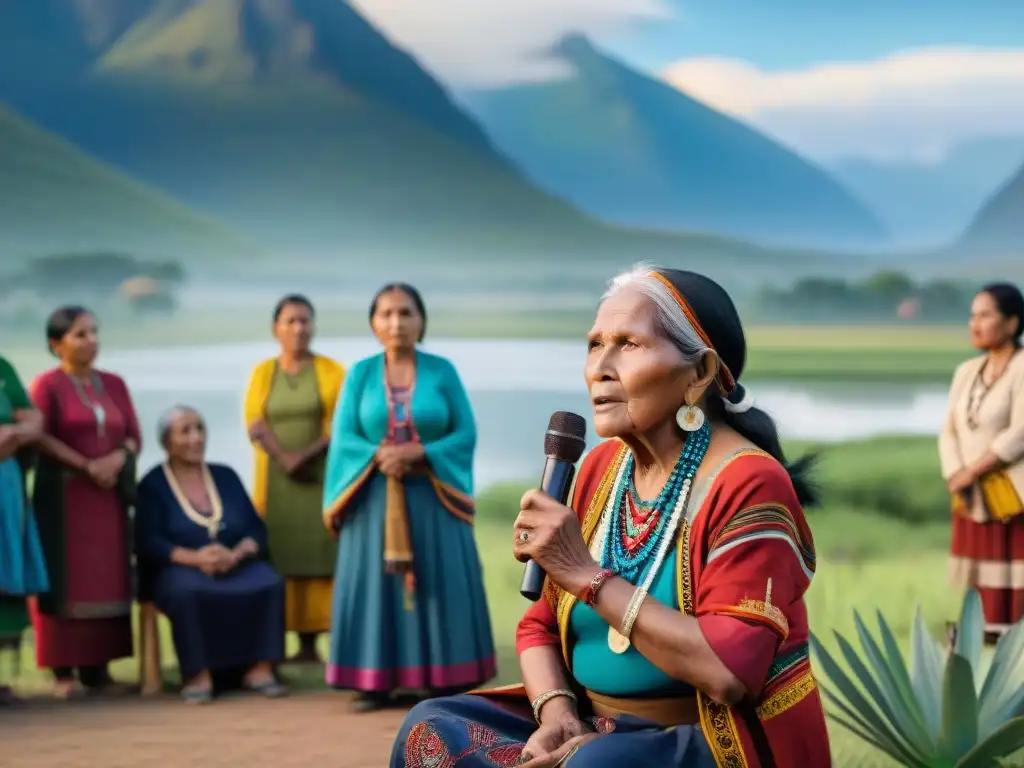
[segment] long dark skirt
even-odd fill
[[[276,663],[284,658],[284,582],[268,563],[254,560],[242,565],[228,575],[211,577],[194,568],[177,565],[168,566],[155,575],[154,601],[171,623],[174,643],[182,679],[186,681],[205,670],[245,669],[261,661]]]
[[[463,695],[422,702],[409,712],[400,730],[391,755],[390,768],[509,768],[522,764],[521,751],[537,726],[528,715],[519,713],[482,696]],[[694,726],[681,726],[669,729],[638,718],[626,716],[615,719],[595,718],[590,722],[601,736],[583,745],[568,761],[576,768],[716,768],[716,762],[700,729]]]

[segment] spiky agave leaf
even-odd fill
[[[953,651],[966,660],[972,669],[974,678],[975,690],[980,690],[984,679],[981,661],[982,651],[984,640],[984,622],[983,609],[980,595],[977,590],[972,588],[966,592],[963,602],[960,617],[957,626],[957,635]]]
[[[911,668],[910,675],[915,696],[920,706],[927,726],[935,743],[939,741],[942,731],[942,712],[941,708],[943,668],[942,652],[938,643],[927,629],[920,606],[917,607],[911,635]]]
[[[976,746],[955,764],[955,768],[990,768],[994,765],[1009,765],[1005,758],[1024,748],[1024,717],[1018,717],[1005,722],[980,744]]]
[[[912,719],[898,700],[894,701],[884,690],[878,679],[884,676],[884,671],[877,668],[869,668],[848,641],[837,633],[833,633],[849,668],[875,708],[892,727],[893,732],[899,736],[910,754],[919,760],[926,762],[935,754],[934,744],[915,738],[916,734],[909,732],[908,724]],[[869,663],[874,664],[869,654]]]
[[[846,717],[831,716],[836,722],[883,751],[896,761],[911,768],[930,768],[912,749],[890,721],[886,720],[876,709],[823,646],[815,635],[811,633],[810,646],[827,677],[842,697],[823,686],[822,689],[828,699],[838,706]]]
[[[915,693],[908,666],[893,632],[881,612],[876,610],[876,616],[884,652],[890,666],[896,677],[902,696],[914,704],[907,704],[916,708],[922,723],[925,727],[933,744],[937,743],[939,738],[939,723],[937,719],[933,730]]]
[[[855,609],[854,620],[863,651],[874,673],[881,694],[869,691],[879,706],[883,701],[889,706],[883,711],[899,732],[903,734],[911,748],[924,758],[935,753],[936,740],[931,737],[924,723],[920,707],[910,685],[905,663],[901,654],[892,659],[883,652]],[[888,628],[884,617],[878,616],[879,625],[883,636]],[[844,646],[844,656],[848,652]]]
[[[1015,624],[1000,638],[979,694],[979,738],[986,739],[1010,719],[1024,714],[1024,621]]]
[[[946,664],[943,684],[942,703],[942,724],[941,755],[952,765],[971,751],[978,743],[978,709],[972,669],[968,660],[954,652],[950,654]]]

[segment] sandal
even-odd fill
[[[53,697],[60,701],[67,701],[81,697],[85,691],[77,679],[70,679],[66,680],[59,680],[55,682],[53,690]]]
[[[194,705],[203,705],[211,703],[213,699],[213,693],[211,688],[206,686],[184,687],[181,692],[181,697],[186,703]]]
[[[254,683],[247,682],[243,685],[247,690],[261,695],[267,698],[281,698],[287,696],[289,691],[286,686],[275,679],[270,678]]]
[[[364,692],[357,695],[352,703],[353,710],[357,712],[364,713],[376,711],[385,707],[389,700],[387,694],[372,692]]]

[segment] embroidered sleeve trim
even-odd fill
[[[721,529],[711,544],[706,561],[708,565],[735,548],[757,541],[776,540],[787,544],[793,551],[804,574],[809,580],[813,579],[816,567],[816,557],[812,545],[803,539],[801,532],[789,510],[784,505],[771,503],[745,508],[734,515]]]

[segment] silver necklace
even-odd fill
[[[94,415],[97,427],[97,433],[100,438],[105,437],[106,411],[101,403],[90,398],[81,379],[70,374],[66,374],[72,381],[79,399]],[[90,378],[93,390],[97,398],[101,398],[104,392],[101,378],[93,371]]]

